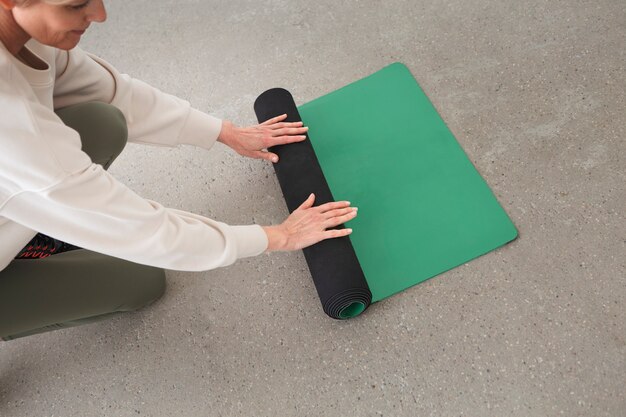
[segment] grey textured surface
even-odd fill
[[[192,1],[133,0],[109,2],[109,22],[91,28],[81,45],[138,78],[191,101],[194,106],[240,124],[253,124],[253,98],[269,87],[282,86],[291,90],[298,104],[313,99],[399,60],[408,66],[520,230],[520,238],[512,244],[375,305],[362,316],[346,322],[331,321],[322,312],[301,253],[266,255],[242,261],[231,267],[204,273],[168,273],[168,293],[152,307],[105,322],[0,344],[0,416],[584,416],[626,416],[626,191],[626,51],[626,5],[622,0],[570,1],[419,0],[305,1]],[[261,161],[245,160],[218,144],[211,152],[130,146],[112,169],[115,176],[149,199],[231,223],[277,223],[287,214],[272,168]]]

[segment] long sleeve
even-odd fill
[[[101,101],[117,106],[123,113],[129,125],[129,141],[168,146],[183,144],[199,146],[208,149],[214,144],[221,130],[221,120],[192,108],[187,101],[162,92],[141,81],[120,73],[107,62],[78,48],[68,51],[57,51],[56,60],[56,78],[54,92],[54,107],[59,108],[86,101]]]
[[[196,271],[211,269],[231,264],[239,258],[256,255],[263,252],[267,244],[265,234],[260,226],[231,226],[194,214],[167,208],[155,202],[143,199],[118,182],[98,165],[92,164],[44,190],[26,191],[13,196],[3,207],[2,214],[11,220],[60,239],[91,250],[136,262],[170,269]]]
[[[45,85],[35,91],[13,63],[0,55],[0,64],[4,76],[0,80],[0,103],[3,113],[0,123],[0,253],[0,270],[8,264],[28,238],[37,231],[84,248],[135,262],[169,269],[193,271],[206,270],[231,264],[237,259],[262,253],[267,247],[267,236],[259,225],[230,226],[198,215],[168,208],[139,196],[92,161],[82,150],[79,134],[61,122],[46,99]],[[128,105],[127,114],[134,117],[135,135],[165,142],[166,135],[160,135],[148,126],[153,122],[161,126],[155,118],[133,108],[143,102],[134,86],[128,92],[108,90],[113,100]],[[105,97],[107,89],[98,90],[104,80],[95,83],[83,82],[84,96],[79,102]],[[190,124],[189,112],[182,106],[177,118],[168,119],[177,126],[168,132],[185,133]],[[65,85],[65,96],[61,95],[58,102],[67,105],[78,99],[78,94]],[[162,93],[146,93],[160,103],[150,107],[154,112],[164,106]]]
[[[33,103],[16,96],[9,108],[21,109],[21,118],[14,117],[3,120],[3,133],[10,138],[0,160],[4,199],[0,204],[0,215],[31,229],[88,249],[140,263],[178,270],[205,270],[227,265],[242,257],[257,255],[265,250],[267,243],[265,234],[260,226],[231,226],[189,213],[167,208],[139,196],[91,161],[80,149],[80,140],[76,132],[62,124],[52,111],[37,103]]]

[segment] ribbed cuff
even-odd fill
[[[261,226],[257,225],[247,225],[245,226],[231,226],[231,228],[236,237],[237,245],[237,258],[256,256],[264,252],[267,248],[269,243],[265,232]]]
[[[192,108],[180,135],[180,143],[183,144],[198,146],[206,149],[210,149],[216,141],[221,131],[222,125],[222,120],[215,117]]]

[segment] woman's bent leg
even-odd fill
[[[0,338],[7,340],[56,329],[74,326],[100,320],[119,312],[137,310],[155,301],[163,294],[165,287],[165,274],[162,269],[146,266],[85,250],[77,250],[54,255],[40,260],[16,260],[0,273]]]
[[[82,150],[90,156],[93,162],[102,165],[106,170],[123,150],[126,144],[128,136],[127,123],[120,110],[109,104],[98,102],[89,102],[66,107],[55,111],[65,125],[75,130],[80,134],[82,145]]]
[[[126,261],[86,250],[76,250],[48,256],[42,259],[16,259],[0,273],[0,338],[7,340],[56,329],[74,326],[100,320],[124,311],[136,310],[156,300],[163,294],[165,286],[165,275],[163,270]],[[81,138],[83,151],[95,162],[107,169],[124,148],[127,140],[127,126],[123,114],[114,106],[103,103],[94,102],[70,106],[56,111],[64,123],[78,132]]]

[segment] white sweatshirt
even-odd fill
[[[142,82],[119,73],[108,63],[77,48],[68,52],[45,46],[31,40],[26,47],[48,65],[48,70],[36,70],[22,63],[0,44],[0,270],[4,269],[32,237],[39,232],[86,249],[143,264],[169,269],[193,271],[206,270],[231,264],[237,259],[262,253],[267,247],[267,236],[259,225],[231,226],[194,214],[168,208],[139,196],[119,182],[82,152],[78,133],[64,125],[52,110],[81,102],[100,101],[112,104],[122,111],[128,123],[130,141],[172,146],[188,144],[210,149],[222,129],[220,120],[191,108],[189,103],[159,91]]]

